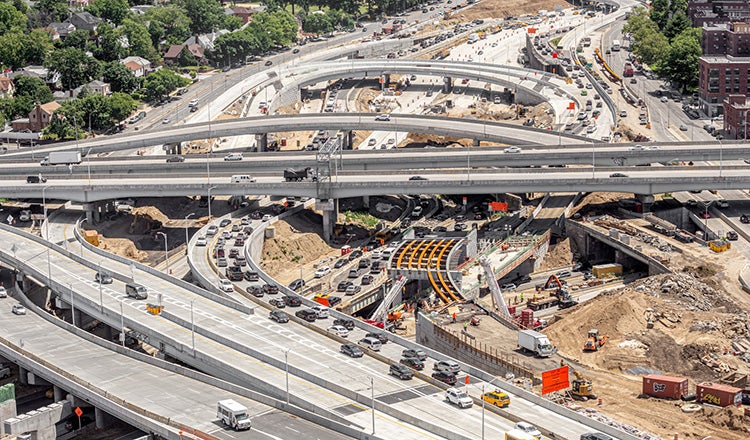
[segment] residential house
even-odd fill
[[[45,104],[37,104],[29,114],[29,128],[31,131],[38,132],[42,131],[50,122],[53,114],[57,109],[61,107],[57,102],[53,101]]]
[[[52,38],[53,41],[58,40],[64,39],[72,32],[76,30],[76,26],[69,22],[63,22],[61,23],[50,23],[46,29]]]
[[[167,51],[164,56],[165,63],[170,64],[177,62],[181,52],[186,47],[193,55],[197,59],[199,63],[205,63],[205,50],[201,46],[197,44],[186,45],[172,45]]]
[[[119,61],[130,69],[136,77],[143,77],[152,70],[151,66],[151,62],[144,58],[137,56],[129,56]]]
[[[46,67],[42,66],[30,65],[13,72],[8,75],[12,78],[19,76],[25,76],[41,78],[51,88],[56,88],[60,80],[60,75],[57,71],[50,72]]]
[[[9,78],[5,76],[0,76],[0,98],[9,98],[13,96],[15,89],[13,81]]]
[[[229,33],[229,31],[225,29],[220,30],[205,34],[201,34],[197,36],[192,36],[186,40],[183,44],[190,46],[190,45],[197,44],[201,46],[204,50],[209,52],[214,50],[214,43],[215,39],[222,35]]]
[[[97,27],[103,20],[87,12],[79,12],[71,15],[67,21],[72,24],[78,29],[82,29],[90,31],[96,31]]]
[[[239,6],[231,9],[231,14],[241,19],[243,25],[244,25],[251,21],[253,15],[261,11],[257,8],[243,7]]]
[[[57,91],[53,92],[53,98],[58,101],[75,98],[79,96],[84,89],[88,90],[89,94],[99,94],[105,96],[109,96],[111,93],[111,88],[109,83],[103,82],[98,80],[94,80],[86,84],[82,85],[74,89],[66,91]]]

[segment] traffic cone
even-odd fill
[[[469,385],[470,381],[470,379],[469,375],[466,375],[465,378],[465,384],[468,385]]]

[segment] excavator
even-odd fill
[[[585,401],[591,399],[596,399],[597,395],[593,391],[593,385],[590,379],[586,379],[578,370],[572,370],[576,378],[571,383],[571,389],[570,393],[573,398],[577,400]]]
[[[598,329],[591,329],[588,333],[588,338],[583,348],[584,352],[596,351],[606,343],[608,336],[604,335],[599,335]]]

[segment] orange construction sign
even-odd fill
[[[570,387],[569,376],[569,369],[567,365],[566,366],[546,371],[542,373],[542,395],[565,389]]]
[[[498,212],[502,211],[503,212],[507,212],[508,210],[508,204],[503,202],[490,202],[489,205],[489,209],[492,211]]]
[[[575,110],[576,106],[575,102],[571,101],[572,102],[569,102],[567,109],[570,110]]]
[[[81,417],[83,415],[83,411],[79,408],[81,407],[76,407],[74,411],[75,414],[79,417]]]
[[[526,29],[529,34],[535,34],[536,32],[536,28],[530,27]]]

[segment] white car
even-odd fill
[[[514,146],[510,147],[508,147],[503,150],[505,154],[506,153],[519,153],[522,151],[521,148]]]
[[[241,153],[230,153],[224,157],[224,161],[239,161],[243,160],[243,154]]]
[[[206,246],[207,244],[207,240],[205,236],[201,236],[196,239],[196,246]]]
[[[377,121],[390,121],[390,115],[388,114],[380,114],[375,117],[376,122]]]
[[[317,278],[321,278],[331,273],[331,268],[328,266],[322,266],[315,271],[315,277]]]
[[[24,315],[26,314],[26,310],[24,306],[19,304],[16,304],[12,306],[12,313],[18,315]]]
[[[265,214],[261,219],[262,222],[266,222],[270,221],[271,217],[271,215],[267,214]]]
[[[371,256],[372,259],[380,259],[382,255],[380,250],[373,250]]]
[[[528,423],[524,422],[519,422],[515,424],[515,429],[517,429],[527,433],[536,438],[537,440],[541,440],[542,435],[540,431],[534,426]]]
[[[368,146],[375,146],[377,141],[376,140],[375,138],[370,138],[368,142]]]
[[[7,298],[8,295],[6,289],[2,286],[0,286],[0,298]]]
[[[469,408],[473,406],[473,400],[463,391],[456,388],[450,388],[446,389],[446,398],[449,402],[458,406],[461,408]]]
[[[225,279],[220,279],[218,283],[218,288],[224,292],[231,293],[235,292],[234,291],[234,287],[232,283],[229,280]]]
[[[346,328],[340,325],[333,325],[335,326],[328,327],[327,331],[331,333],[333,333],[341,337],[345,338],[348,336],[349,332]]]
[[[208,235],[215,235],[218,231],[218,226],[216,225],[211,225],[207,228],[206,233]]]

